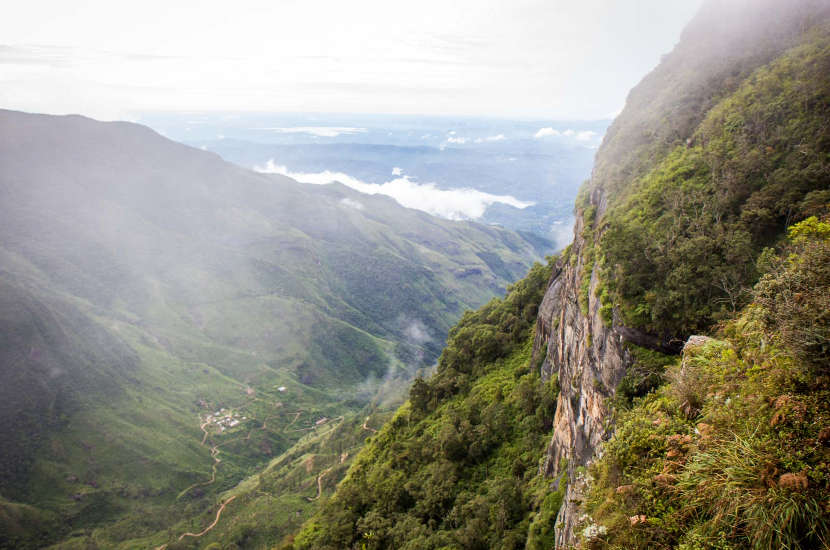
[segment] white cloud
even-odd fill
[[[339,202],[343,205],[347,207],[353,208],[357,210],[364,210],[364,205],[358,201],[348,198],[344,198]]]
[[[537,139],[548,137],[560,137],[562,136],[576,139],[578,141],[590,141],[598,136],[597,132],[590,130],[577,131],[573,129],[567,129],[563,131],[560,131],[550,127],[546,127],[538,130],[534,136]]]
[[[392,171],[392,175],[397,176],[398,176],[402,175],[402,169],[399,167],[393,167]]]
[[[458,144],[465,144],[469,139],[470,138],[462,137],[451,137],[447,138],[447,143]]]
[[[474,143],[492,142],[496,142],[505,140],[506,138],[504,134],[499,134],[497,135],[489,136],[482,138],[477,138]]]
[[[538,130],[534,136],[534,138],[538,139],[551,136],[560,136],[561,134],[559,131],[550,127],[545,127]]]
[[[381,184],[367,183],[345,173],[328,171],[313,173],[292,172],[285,166],[276,164],[271,158],[264,166],[255,166],[254,170],[259,172],[280,174],[304,183],[315,184],[326,184],[338,182],[365,194],[382,194],[393,198],[403,206],[424,211],[433,215],[453,220],[474,219],[480,218],[490,205],[498,203],[521,209],[532,206],[534,202],[527,202],[508,195],[494,195],[470,188],[460,189],[439,189],[435,183],[418,183],[413,181],[406,175]]]
[[[564,220],[558,220],[554,221],[549,230],[549,238],[554,241],[556,251],[557,250],[561,250],[573,241],[573,218],[571,217]]]
[[[432,339],[426,326],[420,320],[412,320],[404,330],[404,334],[410,342],[419,345],[432,340]]]
[[[336,137],[340,135],[349,135],[368,132],[366,128],[348,127],[340,127],[322,126],[318,127],[312,126],[306,127],[270,127],[250,128],[253,130],[265,130],[280,133],[303,133],[319,137]]]

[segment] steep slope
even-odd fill
[[[436,357],[448,328],[466,307],[483,303],[524,272],[540,252],[520,236],[497,228],[439,220],[380,197],[363,196],[342,186],[309,187],[283,177],[260,175],[234,166],[211,154],[171,142],[146,128],[129,123],[102,123],[75,116],[57,117],[0,111],[0,321],[3,329],[0,362],[2,464],[0,491],[4,518],[45,516],[62,521],[60,530],[46,520],[40,540],[37,528],[15,529],[14,546],[39,545],[72,529],[86,537],[89,529],[111,524],[145,505],[143,532],[157,531],[210,505],[210,494],[226,488],[292,445],[303,434],[286,428],[300,410],[298,427],[361,408],[385,379],[404,378]],[[123,521],[97,540],[104,547],[141,533]],[[207,415],[224,407],[237,423],[225,430]],[[187,505],[170,507],[188,486]],[[217,458],[209,442],[225,445]]]
[[[668,368],[665,385],[628,406],[619,406],[615,434],[603,448],[603,453],[589,469],[581,537],[587,546],[627,549],[674,548],[824,548],[830,541],[830,511],[826,507],[830,486],[830,385],[827,378],[830,347],[830,224],[811,217],[790,229],[792,241],[783,247],[783,258],[767,258],[768,271],[755,288],[753,304],[735,319],[723,324],[714,337],[692,336],[684,347],[682,361]]]
[[[830,118],[830,37],[827,2],[805,2],[707,3],[684,33],[678,46],[629,96],[626,108],[612,126],[599,152],[592,180],[583,191],[574,241],[541,305],[534,352],[546,350],[543,370],[558,374],[561,387],[553,437],[543,466],[548,475],[557,476],[566,468],[569,480],[568,492],[558,519],[558,547],[574,543],[583,483],[582,470],[613,431],[612,396],[630,398],[647,393],[657,383],[670,354],[677,353],[688,336],[734,314],[752,295],[747,290],[757,278],[756,257],[781,236],[787,225],[810,214],[815,205],[827,204],[830,175],[828,122]]]
[[[557,505],[544,501],[546,484],[537,471],[537,460],[544,447],[555,402],[555,381],[544,385],[530,361],[532,323],[551,268],[538,265],[501,300],[494,300],[475,312],[468,312],[453,330],[434,376],[427,381],[417,378],[410,393],[410,400],[364,447],[333,496],[290,545],[297,549],[382,548],[428,549],[449,547],[521,549],[532,522]]]
[[[555,527],[555,547],[618,548],[746,548],[778,543],[791,548],[810,548],[827,543],[827,510],[814,503],[827,496],[826,445],[822,424],[805,426],[808,411],[821,423],[826,421],[826,374],[791,342],[781,343],[774,366],[764,363],[781,327],[773,323],[756,333],[741,335],[746,325],[734,320],[759,296],[751,289],[772,264],[788,227],[811,216],[826,216],[830,199],[830,2],[814,0],[707,2],[683,34],[677,47],[629,95],[625,110],[612,125],[599,150],[593,175],[578,197],[574,244],[557,260],[536,321],[531,364],[538,367],[542,380],[556,380],[558,393],[550,440],[538,469],[549,481],[536,501],[556,503],[556,520],[541,506],[538,515],[548,515],[542,532]],[[735,488],[720,483],[727,475],[717,460],[742,453],[738,440],[724,436],[743,421],[772,422],[770,412],[753,419],[752,412],[766,397],[798,391],[789,401],[798,413],[788,430],[768,440],[780,447],[768,464],[753,464],[754,480],[718,501],[715,492]],[[706,370],[710,387],[723,391],[690,407],[682,398],[668,401],[660,397],[683,389],[684,382],[673,383],[654,394],[689,337],[731,319],[727,332],[752,344],[731,343],[737,353],[763,352],[735,367],[728,353]],[[373,483],[350,483],[350,473],[325,511],[339,522],[328,525],[318,520],[308,523],[297,540],[300,548],[314,540],[369,544],[374,530],[360,531],[365,521],[389,534],[402,527],[395,509],[363,508],[363,495],[351,493],[355,486],[374,491]],[[702,454],[697,475],[686,478],[703,486],[694,495],[694,506],[676,514],[686,503],[651,490],[658,479],[641,475],[640,466],[662,468],[656,454],[674,451],[669,460],[689,452],[685,438],[699,421],[717,415],[721,454]],[[817,277],[813,294],[791,291],[790,302],[809,304],[788,320],[789,333],[801,334],[814,323],[817,327],[811,349],[826,370],[826,302],[818,298],[828,282]],[[355,472],[372,471],[382,459],[412,442],[392,438],[356,460]],[[383,494],[406,494],[407,479],[396,480],[394,471],[383,477]],[[735,504],[751,494],[757,496],[751,509],[735,505],[726,521],[710,503]],[[730,424],[727,396],[749,396],[734,424]],[[796,477],[759,487],[765,466]],[[621,432],[609,447],[610,458],[587,470],[613,436],[618,420]],[[469,340],[477,348],[499,347],[498,335]],[[436,542],[434,547],[478,547],[457,537]],[[532,548],[539,542],[532,528],[513,542]],[[422,399],[422,383],[415,383],[404,416]],[[642,418],[658,410],[670,418],[648,418],[656,428],[644,431]],[[633,478],[638,497],[629,499],[624,480]],[[494,472],[483,484],[504,481],[504,472]],[[448,481],[450,493],[466,486],[466,481]],[[755,375],[767,383],[765,393],[757,392]],[[394,547],[395,538],[381,540],[376,547]],[[467,518],[452,526],[460,532],[469,527]],[[805,277],[793,274],[790,279],[805,288]],[[783,308],[766,292],[773,312]],[[660,439],[643,443],[637,431]],[[764,535],[752,533],[766,517]],[[525,501],[523,514],[538,510]],[[629,533],[644,524],[642,536]],[[783,513],[780,523],[768,518]]]

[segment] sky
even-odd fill
[[[50,113],[78,113],[102,119],[131,118],[136,112],[161,111],[337,112],[491,116],[510,118],[597,119],[613,117],[623,106],[626,94],[676,43],[683,27],[699,7],[701,0],[332,0],[148,0],[129,2],[110,0],[31,0],[7,3],[0,21],[0,108]]]

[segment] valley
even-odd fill
[[[205,0],[197,10],[155,6],[51,5],[48,18],[28,16],[24,34],[0,19],[0,26],[19,43],[0,46],[0,64],[12,75],[0,101],[58,112],[115,111],[141,123],[0,109],[0,550],[768,550],[830,549],[830,0],[698,0],[694,2],[376,3],[263,3],[236,10]],[[31,45],[53,36],[63,46]]]
[[[171,142],[144,127],[123,123],[101,123],[80,117],[52,117],[2,111],[0,158],[3,164],[0,318],[2,324],[3,452],[0,478],[6,545],[35,548],[54,543],[67,548],[93,543],[111,548],[173,527],[209,511],[215,498],[329,423],[314,423],[360,413],[369,403],[394,403],[416,371],[430,365],[441,348],[443,335],[466,307],[489,300],[545,252],[515,233],[471,223],[446,221],[400,207],[392,199],[362,195],[342,186],[310,187],[279,176],[257,174],[226,163],[214,155]],[[206,423],[206,415],[220,411],[221,422]]]

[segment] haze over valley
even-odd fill
[[[33,0],[8,7],[0,32],[0,550],[182,550],[651,550],[814,550],[830,543],[830,0],[644,0],[289,1],[65,2]]]

